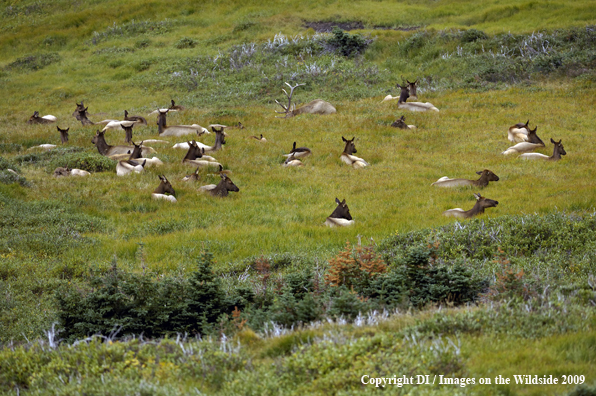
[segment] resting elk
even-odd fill
[[[303,114],[322,114],[324,115],[337,113],[335,107],[328,102],[320,99],[316,99],[296,109],[294,104],[292,106],[292,98],[294,89],[305,84],[298,84],[293,87],[286,82],[285,84],[289,86],[291,90],[289,95],[285,89],[282,89],[288,99],[288,105],[286,106],[282,104],[277,100],[274,101],[282,107],[284,111],[276,111],[280,114],[286,114],[283,116],[277,116],[277,118],[288,118]]]
[[[434,111],[439,112],[439,109],[432,104],[428,102],[407,102],[407,100],[410,96],[409,89],[407,85],[402,86],[398,84],[395,85],[401,89],[400,96],[398,102],[398,108],[401,109],[412,111],[424,112],[425,111]]]
[[[562,139],[560,139],[558,143],[551,138],[550,141],[554,144],[553,155],[549,157],[549,156],[543,154],[537,153],[525,153],[520,155],[520,158],[527,159],[540,159],[550,161],[556,161],[560,160],[562,155],[566,155],[566,152],[562,144]]]
[[[48,124],[53,123],[57,121],[56,117],[52,115],[39,116],[39,112],[35,111],[34,113],[27,122],[29,124]]]
[[[69,138],[69,133],[68,135],[69,129],[70,128],[64,129],[64,130],[57,126],[57,130],[59,131],[61,139],[62,144],[64,144],[68,142]]]
[[[490,181],[499,181],[499,177],[491,171],[487,169],[483,169],[485,170],[476,172],[481,177],[477,180],[461,179],[451,179],[445,176],[439,179],[435,182],[431,184],[437,187],[452,187],[473,186],[482,188],[488,186]]]
[[[73,114],[77,120],[81,121],[83,126],[92,125],[105,125],[111,122],[118,122],[118,120],[107,119],[96,123],[88,119],[88,107],[84,107],[82,100],[81,103],[76,103],[77,106]]]
[[[138,145],[133,142],[132,143],[134,147],[132,152],[129,157],[128,160],[133,160],[138,163],[145,161],[145,166],[150,165],[157,165],[155,166],[163,165],[163,163],[160,159],[156,157],[148,158],[143,158],[142,155],[142,148],[143,141]]]
[[[114,159],[122,159],[122,156],[128,157],[133,152],[134,146],[126,146],[122,145],[118,146],[114,146],[108,145],[105,139],[104,132],[97,130],[96,135],[93,137],[92,142],[97,148],[99,153],[105,156],[110,157]],[[146,157],[147,155],[155,152],[155,150],[150,147],[142,147],[142,156]]]
[[[345,199],[341,201],[336,197],[335,201],[338,205],[331,215],[327,218],[324,224],[330,227],[339,226],[349,226],[354,223]]]
[[[527,141],[527,136],[530,130],[529,125],[529,120],[525,123],[518,123],[508,128],[508,138],[511,142],[518,143]]]
[[[181,136],[191,134],[195,134],[200,135],[204,133],[209,133],[206,129],[201,126],[197,124],[172,126],[167,126],[166,116],[170,109],[159,109],[158,118],[157,122],[159,135],[162,136]]]
[[[71,169],[67,167],[59,167],[54,170],[54,177],[59,177],[80,176],[88,176],[90,173],[87,171],[79,169]]]
[[[416,129],[416,126],[414,125],[410,125],[406,124],[405,120],[405,116],[402,115],[401,117],[391,124],[391,126],[396,128],[403,129]]]
[[[235,192],[239,192],[239,189],[226,174],[220,173],[221,181],[217,185],[213,184],[200,187],[198,191],[208,191],[213,196],[225,197],[229,195],[229,191]]]
[[[127,110],[125,110],[124,113],[124,120],[127,121],[134,121],[139,124],[143,125],[147,125],[147,122],[145,118],[141,116],[129,116]]]
[[[206,149],[199,147],[198,142],[194,141],[188,142],[189,148],[182,162],[189,165],[201,167],[214,166],[221,166],[213,157],[204,155]]]
[[[265,142],[267,142],[266,138],[263,137],[263,134],[260,134],[259,138],[258,136],[249,136],[249,139],[253,139],[264,143]]]
[[[474,195],[477,201],[473,208],[467,211],[460,208],[450,209],[443,212],[443,215],[461,218],[470,218],[477,215],[483,214],[486,208],[495,207],[498,205],[498,201],[493,200],[483,197],[480,194],[476,193]]]
[[[152,196],[153,199],[161,199],[166,200],[170,202],[177,202],[175,196],[175,192],[171,184],[164,175],[159,175],[160,183],[158,187],[153,191]]]
[[[503,155],[507,155],[515,153],[525,153],[533,151],[538,148],[545,147],[543,141],[536,135],[537,127],[532,130],[527,129],[528,133],[524,136],[526,140],[519,143],[509,148],[502,153]]]
[[[369,165],[364,159],[355,156],[352,154],[357,152],[354,141],[355,137],[350,140],[345,139],[342,135],[342,139],[345,144],[344,150],[341,155],[340,158],[343,162],[351,166],[356,169],[363,168]]]
[[[304,158],[310,155],[311,155],[311,151],[309,148],[305,147],[296,147],[296,142],[293,142],[293,147],[289,154],[284,154],[284,157],[287,157]]]
[[[283,167],[295,167],[304,166],[304,165],[301,160],[297,159],[293,154],[286,158],[286,159],[284,162]]]

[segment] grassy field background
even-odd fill
[[[122,270],[154,276],[186,276],[202,250],[214,253],[216,273],[232,288],[261,256],[270,260],[278,277],[307,268],[323,272],[346,241],[379,243],[423,230],[470,224],[441,216],[444,209],[473,207],[475,191],[500,203],[482,218],[507,221],[521,215],[562,213],[592,217],[596,206],[595,139],[592,132],[596,123],[596,1],[455,1],[261,2],[61,1],[4,1],[0,3],[0,152],[0,281],[1,343],[41,337],[57,318],[52,294],[64,283],[84,284],[89,274],[105,272],[115,261]],[[214,352],[205,361],[172,352],[167,340],[147,353],[146,344],[124,343],[111,352],[107,343],[95,348],[118,356],[112,374],[77,385],[75,380],[63,387],[53,367],[64,362],[30,344],[2,350],[5,363],[23,356],[30,373],[39,372],[39,382],[16,382],[0,374],[4,391],[28,384],[32,391],[109,393],[112,387],[122,386],[165,394],[181,394],[194,388],[225,394],[274,394],[286,379],[285,393],[326,394],[343,377],[382,360],[395,372],[416,365],[429,372],[474,376],[514,375],[534,369],[546,373],[583,373],[593,382],[594,356],[577,350],[577,344],[594,351],[593,313],[588,298],[576,303],[593,281],[593,255],[588,246],[584,256],[561,251],[559,268],[530,267],[518,257],[519,268],[564,296],[527,304],[535,308],[486,306],[400,315],[372,326],[328,324],[269,338],[247,330],[236,335],[244,350],[225,355],[222,343],[169,343],[184,351],[188,346]],[[246,130],[231,129],[224,149],[212,155],[227,168],[240,191],[222,200],[198,192],[198,186],[217,182],[218,177],[202,171],[198,185],[181,181],[195,169],[181,163],[185,152],[171,147],[184,138],[164,138],[170,143],[153,145],[164,164],[127,177],[117,177],[113,165],[86,178],[53,178],[53,169],[68,159],[87,157],[94,163],[102,162],[91,143],[98,126],[83,127],[72,115],[76,102],[85,101],[93,120],[123,117],[124,110],[147,117],[148,125],[133,128],[134,141],[158,138],[156,118],[146,114],[173,99],[188,109],[168,115],[168,124],[244,123]],[[539,152],[552,155],[551,139],[562,139],[567,155],[559,162],[527,161],[499,154],[512,145],[507,139],[508,126],[529,120],[547,146]],[[286,82],[307,84],[295,91],[298,104],[320,97],[335,104],[338,114],[327,116],[304,115],[288,119],[275,118]],[[439,107],[440,113],[404,113],[395,102],[380,102],[404,78],[421,80],[418,97]],[[334,34],[317,32],[315,28],[334,25],[355,27],[349,34],[361,34],[368,45],[361,55],[343,56],[325,46]],[[429,185],[442,176],[476,179],[475,172],[488,168],[501,178],[480,192],[469,188],[439,189]],[[334,198],[346,199],[356,223],[351,227],[331,230],[322,224],[335,208]],[[356,137],[357,154],[372,165],[356,171],[341,162],[342,138]],[[280,166],[294,141],[313,150],[302,169],[288,169]],[[492,387],[461,390],[479,394],[544,394],[546,387]],[[177,193],[176,205],[150,199],[162,173],[168,177]],[[61,144],[55,126],[70,127],[70,143],[47,153],[29,148],[44,143]],[[33,111],[58,116],[57,125],[26,125]],[[448,334],[463,343],[462,349],[433,345],[434,334]],[[494,281],[498,260],[488,257],[474,269]],[[96,362],[87,363],[84,350],[67,356],[90,367],[73,375],[92,375]],[[418,129],[406,131],[389,127],[401,115]],[[124,144],[124,131],[106,132],[109,144]],[[340,386],[346,394],[357,394],[355,376]],[[329,358],[334,362],[315,376],[308,370]],[[455,332],[477,320],[485,330]],[[181,381],[189,372],[202,374],[203,382]],[[425,338],[415,349],[409,340],[413,333]],[[355,366],[341,366],[346,353],[354,358]],[[248,135],[265,135],[267,144],[249,140]],[[561,395],[574,387],[547,388]],[[563,355],[570,359],[565,368],[556,362]],[[519,318],[507,328],[502,317]],[[445,389],[430,389],[431,394],[452,394]],[[211,145],[213,135],[198,139]],[[137,362],[126,360],[132,350]],[[163,386],[151,388],[157,377]],[[546,330],[533,330],[541,322]],[[454,360],[459,367],[444,366]]]

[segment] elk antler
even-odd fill
[[[285,84],[289,86],[291,90],[289,95],[286,90],[282,88],[283,93],[284,92],[288,99],[288,104],[286,107],[277,100],[274,101],[281,106],[284,110],[283,112],[276,111],[276,113],[285,114],[285,117],[280,117],[276,116],[276,118],[287,118],[288,114],[292,111],[291,107],[292,103],[291,102],[293,94],[295,88],[305,85],[304,83],[302,84],[297,84],[296,86],[292,87],[289,83],[285,82]],[[295,104],[294,107],[295,109]]]

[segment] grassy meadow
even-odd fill
[[[432,374],[475,378],[520,374],[584,375],[592,393],[596,379],[594,316],[596,289],[593,234],[596,203],[596,110],[596,1],[368,1],[304,2],[176,1],[1,1],[0,7],[0,391],[33,394],[119,393],[176,394],[369,394],[378,390],[360,385],[360,375]],[[203,340],[166,338],[153,341],[104,342],[52,345],[57,334],[46,332],[63,316],[54,296],[68,286],[89,292],[102,289],[91,280],[117,269],[158,282],[168,278],[174,283],[192,276],[204,250],[214,255],[213,270],[229,297],[253,289],[255,300],[242,306],[243,316],[232,316],[231,309]],[[483,289],[466,304],[438,297],[418,306],[405,302],[376,304],[373,286],[335,292],[331,286],[318,294],[331,260],[347,243],[373,246],[392,272],[406,268],[409,248],[428,245],[431,267],[466,268]],[[241,190],[221,199],[198,191],[199,186],[218,182],[220,177],[202,168],[198,184],[181,180],[196,169],[181,163],[186,151],[171,147],[187,138],[158,137],[155,109],[167,107],[172,99],[187,109],[168,114],[168,125],[242,123],[246,129],[229,129],[224,149],[213,154]],[[90,120],[122,119],[124,111],[147,118],[148,126],[134,126],[132,140],[163,139],[169,142],[151,144],[164,164],[127,177],[116,177],[115,164],[102,158],[90,141],[101,126],[83,126],[71,114],[81,100],[89,107]],[[561,139],[567,153],[559,162],[531,161],[500,154],[513,144],[506,139],[508,126],[528,120],[547,147],[537,151],[551,156],[554,141]],[[309,274],[320,315],[281,323],[294,330],[262,327],[273,311],[305,296],[284,292],[297,273]],[[293,95],[298,105],[320,97],[335,105],[337,114],[276,118],[286,83],[305,83]],[[419,80],[418,100],[433,103],[441,112],[404,113],[395,101],[381,102],[387,94],[398,95],[402,79]],[[582,394],[574,386],[494,386],[458,388],[460,394]],[[474,179],[482,169],[490,169],[501,178],[483,189],[437,189],[430,184],[443,176]],[[458,220],[441,216],[449,208],[472,209],[477,192],[500,203],[476,220]],[[336,207],[335,198],[345,199],[356,224],[345,228],[328,228],[322,224]],[[358,171],[341,162],[342,138],[356,137],[357,154],[371,165]],[[162,173],[174,185],[177,204],[150,199]],[[300,168],[281,167],[294,142],[313,151]],[[53,178],[53,169],[69,164],[94,170],[88,178]],[[388,390],[395,394],[453,394],[453,387],[403,388]],[[58,117],[56,125],[27,125],[33,111]],[[106,131],[108,144],[124,144],[124,131]],[[390,124],[403,115],[414,130],[393,129]],[[56,126],[69,129],[70,141],[62,146]],[[49,152],[32,147],[47,143],[59,145]],[[213,145],[213,133],[197,139]],[[263,134],[267,143],[248,139]],[[329,31],[336,24],[350,32]],[[383,317],[382,309],[400,314]],[[340,300],[352,308],[337,308]]]

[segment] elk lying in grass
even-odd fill
[[[504,155],[507,155],[515,153],[526,153],[536,150],[534,149],[545,147],[543,141],[536,135],[537,127],[532,130],[528,129],[528,133],[525,137],[526,141],[520,142],[501,153]]]
[[[199,172],[200,166],[198,166],[195,171],[191,174],[186,176],[181,180],[186,181],[193,181],[195,182],[201,179],[200,178]]]
[[[341,203],[337,197],[335,201],[338,205],[331,215],[327,218],[324,224],[329,227],[340,226],[349,226],[354,223],[348,207],[346,203],[345,198]]]
[[[53,123],[57,121],[56,117],[52,115],[39,116],[39,112],[35,111],[33,115],[31,116],[27,122],[29,124],[48,124]]]
[[[495,207],[498,205],[498,201],[493,200],[483,197],[479,193],[475,193],[474,195],[477,201],[473,208],[467,211],[460,208],[450,209],[443,212],[443,215],[461,218],[470,218],[479,214],[483,214],[486,208]]]
[[[245,129],[244,125],[240,122],[239,122],[235,125],[230,125],[230,126],[219,124],[211,124],[207,127],[215,131],[215,129],[219,129],[225,132],[226,129]]]
[[[39,145],[30,147],[28,150],[42,149],[43,150],[50,150],[57,147],[56,145],[52,144],[41,144]]]
[[[566,155],[566,152],[562,144],[562,139],[560,139],[558,143],[551,138],[550,140],[554,145],[553,155],[549,157],[549,156],[543,154],[537,153],[525,153],[520,155],[520,158],[527,159],[539,159],[551,161],[556,161],[560,160],[562,155]]]
[[[108,145],[105,139],[104,132],[97,130],[96,135],[93,137],[92,142],[97,148],[99,153],[105,156],[110,157],[114,159],[122,159],[122,156],[126,156],[126,158],[131,154],[134,148],[133,146],[126,146],[122,145],[118,146],[114,146]],[[147,154],[155,153],[155,150],[150,147],[142,147],[142,156],[145,157],[149,155]]]
[[[305,84],[298,84],[293,87],[286,82],[285,84],[289,86],[291,90],[289,95],[285,89],[282,89],[288,99],[288,105],[286,106],[282,104],[277,100],[275,100],[277,104],[281,106],[285,111],[278,111],[276,113],[285,114],[283,117],[277,116],[277,118],[288,118],[302,114],[322,114],[324,115],[337,113],[335,107],[328,102],[320,99],[316,99],[296,109],[295,106],[291,104],[294,89]]]
[[[73,114],[77,120],[81,121],[83,126],[92,125],[106,125],[111,122],[118,121],[118,120],[109,119],[103,120],[99,122],[93,122],[88,119],[88,107],[84,107],[82,100],[81,103],[77,103],[77,106]]]
[[[401,109],[412,111],[424,112],[425,111],[434,111],[439,112],[439,109],[432,104],[427,102],[407,102],[407,100],[410,96],[408,86],[404,85],[405,86],[397,85],[401,90],[400,95],[398,102],[398,108]]]
[[[197,124],[172,126],[167,126],[166,114],[170,111],[167,109],[160,109],[158,114],[158,118],[157,122],[159,135],[162,136],[182,136],[190,134],[195,134],[200,135],[204,133],[209,133],[206,129],[201,126]]]
[[[515,143],[518,143],[527,141],[527,136],[530,130],[529,125],[529,120],[525,123],[518,123],[508,128],[508,140]]]
[[[164,175],[159,175],[160,182],[159,186],[153,191],[152,196],[153,199],[161,199],[166,200],[170,202],[177,202],[175,196],[175,192],[171,184]]]
[[[139,173],[143,172],[146,162],[147,161],[139,162],[132,160],[120,160],[116,166],[116,170],[117,176],[124,176],[130,174],[134,172]]]
[[[439,179],[435,182],[431,184],[437,187],[454,187],[471,186],[483,188],[487,186],[490,181],[499,181],[499,177],[491,171],[487,169],[483,169],[485,170],[476,172],[481,177],[477,180],[461,179],[451,179],[445,176]]]
[[[291,156],[287,157],[283,164],[283,167],[295,167],[304,166],[304,165],[301,160],[297,158],[293,155],[289,155]]]
[[[161,111],[166,111],[175,112],[185,110],[185,107],[180,105],[176,105],[174,100],[171,100],[171,105],[167,108],[163,108],[155,110],[149,113],[149,115],[152,115],[157,114]]]
[[[159,166],[164,164],[160,159],[156,157],[148,158],[143,158],[142,153],[142,149],[143,141],[138,145],[133,142],[132,143],[134,147],[132,152],[127,160],[133,160],[138,163],[145,162],[145,166],[152,165]]]
[[[340,156],[340,159],[345,163],[351,166],[356,169],[363,168],[369,165],[364,159],[355,156],[352,154],[357,152],[354,141],[355,137],[350,140],[345,139],[342,135],[342,140],[345,144],[344,150]]]
[[[263,137],[263,134],[260,134],[260,136],[250,136],[247,138],[252,139],[262,142],[267,142],[266,138]]]
[[[197,142],[193,140],[194,141],[188,142],[189,148],[182,162],[189,165],[201,167],[216,166],[221,166],[213,157],[204,155],[205,149],[199,146]]]
[[[64,129],[64,130],[57,126],[57,129],[60,134],[60,136],[62,144],[64,144],[68,142],[69,138],[69,133],[68,135],[69,129],[70,128]]]
[[[199,191],[209,191],[212,196],[225,197],[229,195],[229,191],[238,192],[239,188],[234,184],[228,176],[222,173],[220,174],[221,180],[218,185],[212,184],[203,186],[199,188]]]
[[[401,129],[416,129],[416,126],[414,125],[410,125],[406,124],[405,120],[405,116],[402,115],[401,117],[391,124],[391,127],[393,127]]]
[[[62,177],[77,176],[81,176],[81,177],[90,175],[91,174],[87,171],[79,169],[71,169],[67,167],[59,167],[54,170],[54,177]]]
[[[310,149],[306,147],[296,147],[296,142],[293,142],[293,147],[289,154],[284,154],[284,157],[289,157],[293,156],[296,158],[304,158],[308,156],[312,153]]]
[[[141,116],[129,116],[128,111],[126,110],[124,110],[124,120],[127,121],[134,121],[138,124],[143,125],[147,125],[147,122],[145,118]]]

